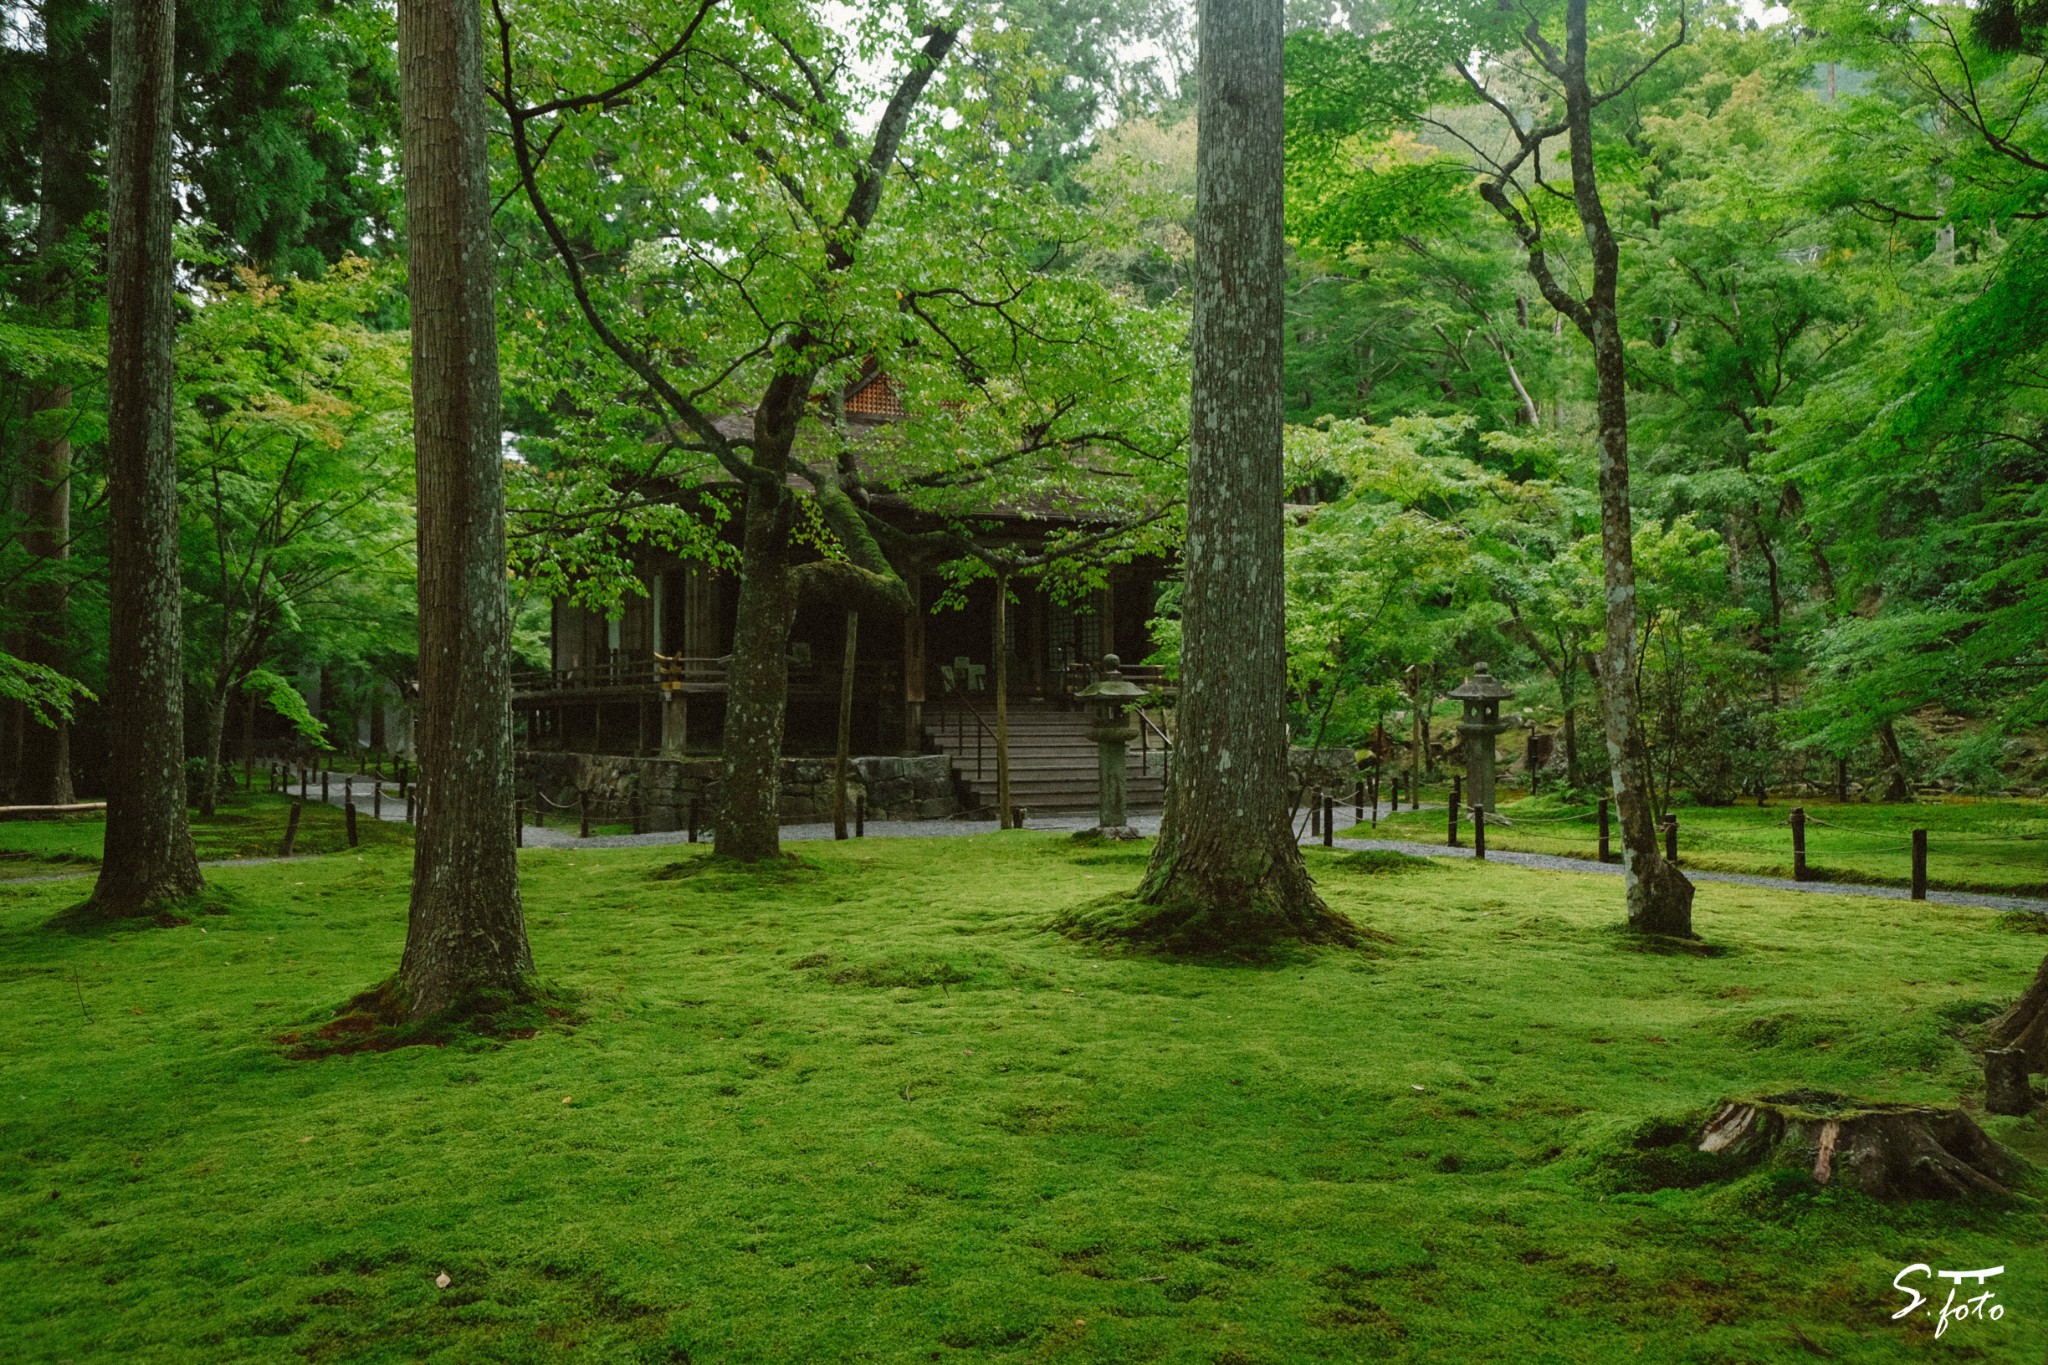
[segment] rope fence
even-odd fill
[[[1930,830],[1923,827],[1901,832],[1861,828],[1810,814],[1802,807],[1794,807],[1786,817],[1717,821],[1713,827],[1690,827],[1685,842],[1692,848],[1730,853],[1759,851],[1755,836],[1770,830],[1788,830],[1795,882],[1833,880],[1807,861],[1807,830],[1810,825],[1867,842],[1860,850],[1864,855],[1902,853],[1910,855],[1910,897],[1925,901],[1929,885]],[[1445,846],[1461,847],[1461,821],[1469,818],[1474,855],[1484,859],[1487,829],[1515,830],[1521,827],[1596,825],[1598,862],[1615,862],[1611,801],[1606,797],[1587,810],[1547,815],[1510,816],[1477,804],[1461,810],[1461,779],[1453,777],[1446,806]],[[1307,834],[1312,837],[1320,832],[1323,845],[1333,845],[1335,815],[1333,793],[1314,788],[1307,792]],[[2039,834],[2015,831],[2012,835],[1955,832],[1936,835],[1940,846],[1994,844],[2048,838]],[[1370,773],[1357,781],[1352,795],[1357,823],[1364,823],[1369,806],[1375,829],[1381,812],[1376,781]],[[1676,814],[1666,814],[1655,821],[1665,857],[1680,864],[1680,825]],[[1401,812],[1398,793],[1388,814]]]

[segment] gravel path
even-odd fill
[[[1861,896],[1899,900],[1911,899],[1905,888],[1836,882],[1796,882],[1789,879],[1685,869],[1693,882],[1720,882],[1795,893]],[[568,848],[654,847],[687,843],[686,831],[579,837],[559,826],[525,826],[523,839],[527,847]],[[945,838],[991,833],[995,827],[991,820],[869,820],[866,838]],[[1534,869],[1600,875],[1621,875],[1621,865],[1552,855],[1490,850],[1487,861]],[[1928,902],[1954,906],[2048,914],[2048,899],[1930,890]],[[1425,857],[1473,857],[1473,850],[1412,841],[1345,838],[1335,838],[1334,847],[1355,851],[1384,850]],[[1026,820],[1032,830],[1076,832],[1092,827],[1096,821],[1084,815],[1049,815]],[[834,832],[830,822],[784,825],[780,837],[791,842],[831,840]],[[97,870],[0,880],[0,887],[67,880],[96,875]],[[1161,819],[1159,811],[1130,813],[1129,823],[1144,836],[1157,835]],[[404,802],[390,797],[396,784],[389,784],[382,817],[387,822],[404,822]],[[203,863],[209,867],[248,867],[286,860],[244,858]],[[328,805],[342,806],[342,786],[338,777],[331,782]],[[359,818],[371,818],[368,799],[358,802]],[[1304,845],[1320,843],[1320,837],[1303,836]],[[318,801],[317,788],[309,788],[309,800]]]

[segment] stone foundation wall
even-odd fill
[[[697,803],[701,823],[710,825],[719,802],[719,760],[712,758],[663,759],[522,750],[518,756],[517,777],[521,792],[539,790],[565,811],[550,810],[550,819],[572,818],[579,792],[589,795],[593,820],[616,822],[637,814],[645,831],[665,831],[687,826],[691,802]],[[939,819],[963,809],[948,755],[855,757],[848,783],[849,803],[864,796],[870,819]],[[830,759],[785,758],[781,765],[779,812],[784,823],[812,823],[831,819],[834,765]]]

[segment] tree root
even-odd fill
[[[1698,1151],[1728,1155],[1746,1164],[1768,1164],[1806,1169],[1822,1186],[1841,1180],[1877,1199],[2005,1198],[2026,1167],[2017,1156],[1987,1136],[1963,1110],[1927,1105],[1863,1102],[1821,1091],[1795,1091],[1727,1102],[1699,1135]]]

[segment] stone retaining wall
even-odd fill
[[[644,831],[672,830],[687,825],[691,802],[697,803],[701,822],[710,825],[719,800],[719,760],[712,758],[667,759],[534,751],[519,752],[517,773],[520,790],[530,794],[536,787],[560,807],[575,808],[579,791],[589,796],[593,819],[611,823],[638,814]],[[882,756],[854,758],[848,786],[849,802],[864,796],[870,819],[938,819],[962,810],[949,756],[939,754],[907,757]],[[829,759],[785,758],[781,765],[779,808],[784,823],[812,823],[832,818],[833,764]],[[550,819],[575,818],[567,811],[549,810]]]

